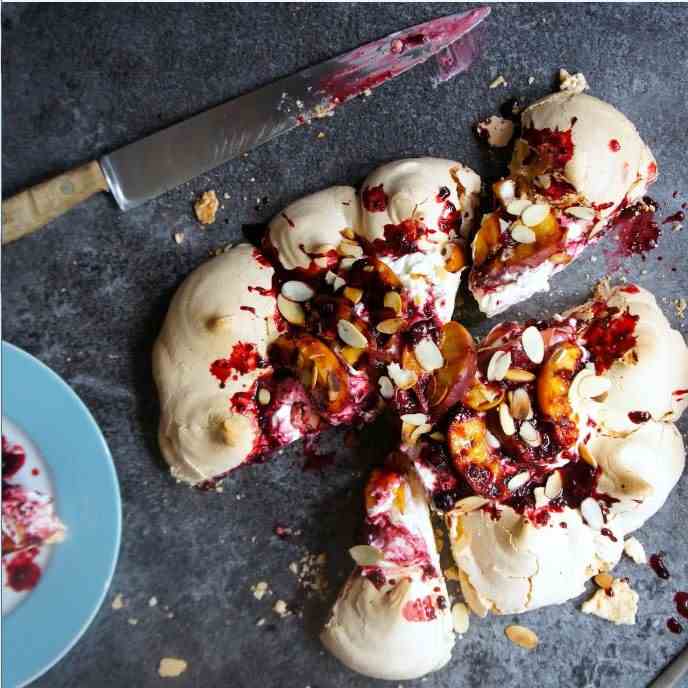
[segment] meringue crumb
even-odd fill
[[[175,233],[174,233],[173,237],[175,241],[178,245],[182,244],[185,238],[185,236],[184,232],[177,232]]]
[[[639,596],[630,586],[626,580],[617,579],[612,582],[611,588],[607,590],[600,589],[588,600],[583,604],[581,609],[583,613],[592,614],[600,618],[611,621],[616,624],[635,625]]]
[[[266,621],[263,617],[259,618],[257,622],[256,621],[256,626],[260,627],[260,626],[264,625]]]
[[[289,570],[297,577],[299,585],[306,593],[307,597],[316,594],[324,596],[328,588],[328,582],[326,576],[326,568],[327,558],[325,553],[315,554],[307,553],[297,562],[292,562],[289,566]]]
[[[572,74],[562,67],[559,72],[560,86],[560,91],[565,91],[573,93],[581,93],[589,88],[586,78],[582,73]]]
[[[647,564],[648,559],[642,543],[634,537],[629,537],[624,543],[624,553],[637,564]]]
[[[134,618],[129,618],[128,621],[129,625],[130,625],[134,626],[138,624],[138,619]]]
[[[273,610],[276,614],[282,618],[284,618],[292,614],[289,610],[286,601],[279,599],[281,600],[277,600],[273,606]]]
[[[253,594],[256,599],[261,600],[266,594],[270,594],[268,583],[264,581],[260,581],[251,587]]]
[[[511,140],[514,134],[514,123],[510,120],[497,115],[492,116],[479,122],[476,126],[477,133],[480,138],[488,143],[489,146],[495,148],[502,148],[507,146]]]
[[[111,604],[111,608],[114,610],[118,610],[122,609],[125,605],[124,604],[123,596],[121,593],[117,593]]]
[[[199,199],[198,198],[194,204],[194,210],[197,218],[200,223],[206,225],[212,224],[215,220],[217,211],[219,207],[219,201],[214,190],[210,190],[203,193]]]
[[[169,678],[178,677],[187,670],[188,665],[186,661],[182,659],[171,657],[165,657],[160,660],[158,671],[160,677],[165,678]]]
[[[455,632],[459,634],[463,634],[467,632],[470,623],[469,616],[469,612],[467,607],[464,603],[458,602],[453,605],[452,609],[453,627]]]
[[[688,301],[684,298],[680,298],[673,301],[674,306],[676,315],[680,320],[684,319],[686,315],[686,311],[688,310]]]
[[[528,85],[532,85],[534,82],[536,77],[530,76],[528,78]]]
[[[317,137],[319,139],[323,139],[327,136],[326,135],[325,133],[321,131],[322,132],[318,132]]]
[[[228,200],[229,199],[231,198],[230,194],[226,192],[223,194],[223,198]]]
[[[492,89],[497,88],[497,87],[502,85],[507,86],[508,84],[505,79],[502,75],[498,75],[489,85],[489,88]]]
[[[155,607],[158,603],[157,597],[153,596],[149,599],[148,603],[149,607]]]

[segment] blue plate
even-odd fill
[[[105,440],[90,412],[71,388],[49,368],[19,348],[2,342],[2,410],[4,415],[34,442],[48,466],[59,516],[67,528],[67,536],[61,544],[55,545],[38,585],[31,593],[3,618],[2,641],[2,684],[7,688],[18,688],[37,678],[57,662],[72,648],[88,627],[102,603],[110,584],[118,556],[121,531],[121,500],[116,472]]]

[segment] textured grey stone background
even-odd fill
[[[155,437],[158,409],[150,371],[150,350],[174,288],[213,249],[239,238],[242,224],[266,221],[292,199],[330,184],[358,182],[381,161],[426,153],[463,160],[488,178],[503,171],[501,160],[478,145],[470,126],[512,96],[533,99],[550,91],[560,65],[586,73],[594,93],[605,96],[635,122],[659,159],[661,177],[652,192],[666,216],[687,200],[688,8],[684,5],[508,5],[493,5],[483,60],[464,76],[433,90],[426,65],[337,112],[334,117],[309,125],[125,215],[103,194],[40,232],[3,250],[3,337],[31,352],[63,376],[92,409],[110,444],[121,482],[124,506],[123,546],[111,592],[89,631],[67,657],[35,684],[43,687],[158,685],[158,659],[170,655],[188,659],[189,670],[169,685],[209,687],[341,688],[376,684],[348,671],[322,652],[316,634],[327,604],[302,598],[287,565],[307,551],[327,553],[332,596],[350,568],[345,550],[354,542],[360,518],[360,490],[370,462],[379,457],[379,438],[364,432],[363,449],[348,451],[339,432],[320,442],[337,450],[337,464],[320,472],[303,472],[300,446],[231,475],[222,494],[204,494],[176,485],[161,467]],[[15,4],[2,6],[2,182],[4,196],[226,99],[392,31],[461,8],[462,4],[296,4],[135,5]],[[468,634],[456,643],[453,662],[442,672],[408,686],[645,686],[686,640],[665,630],[675,590],[688,588],[688,481],[683,479],[664,510],[638,533],[649,552],[665,549],[673,578],[667,583],[625,559],[619,568],[641,595],[638,624],[621,628],[579,613],[580,600],[518,618],[538,632],[542,642],[537,652],[528,653],[507,642],[502,631],[515,617],[474,619]],[[658,249],[644,262],[637,258],[624,262],[625,275],[656,291],[673,323],[686,332],[688,320],[678,321],[669,300],[688,295],[686,231],[674,232],[666,225]],[[580,301],[606,269],[604,252],[614,246],[608,238],[555,281],[553,291],[515,310],[519,313],[545,314]],[[230,194],[215,225],[202,231],[192,217],[191,200],[206,188]],[[303,618],[278,619],[270,610],[277,597],[303,605]],[[276,594],[258,601],[251,595],[250,585],[266,579]],[[272,533],[276,521],[304,532],[285,542]],[[122,593],[127,607],[117,612],[109,606],[116,593]],[[490,90],[487,84],[502,73],[509,86]],[[187,238],[180,247],[171,238],[180,230]],[[268,198],[256,211],[256,198]]]

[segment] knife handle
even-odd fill
[[[97,161],[93,161],[64,173],[17,194],[2,203],[2,244],[9,243],[33,232],[87,199],[96,193],[108,190],[108,184]]]

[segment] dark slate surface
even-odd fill
[[[49,687],[158,685],[157,665],[162,656],[188,659],[190,669],[171,686],[353,687],[375,684],[346,670],[321,650],[316,635],[327,605],[317,600],[305,601],[303,618],[279,619],[270,612],[275,599],[302,601],[288,564],[308,551],[328,553],[332,595],[350,568],[345,551],[354,541],[360,517],[360,488],[375,451],[346,451],[337,432],[323,441],[337,449],[337,465],[321,472],[303,472],[301,447],[232,474],[223,494],[204,494],[176,485],[161,468],[156,442],[157,403],[150,372],[150,350],[174,287],[215,248],[239,238],[242,224],[266,221],[291,199],[333,183],[358,182],[381,161],[420,154],[454,157],[488,177],[502,171],[501,162],[478,145],[469,127],[512,96],[534,99],[550,91],[560,65],[586,73],[594,93],[605,96],[635,122],[658,157],[662,177],[652,191],[667,216],[688,199],[686,5],[510,5],[494,5],[484,58],[470,73],[433,90],[426,65],[322,121],[294,132],[125,215],[103,194],[42,231],[3,250],[3,337],[31,352],[66,378],[93,411],[111,446],[123,489],[124,525],[122,550],[111,592],[89,631],[74,650],[35,685]],[[460,8],[461,4],[410,4],[20,5],[2,5],[2,179],[4,196],[200,110],[386,33]],[[502,631],[515,617],[474,620],[467,637],[457,642],[451,666],[426,680],[406,683],[419,686],[645,686],[685,641],[664,629],[674,590],[688,587],[687,481],[683,479],[664,510],[638,533],[649,551],[665,550],[673,578],[667,582],[625,560],[620,567],[642,596],[637,626],[619,628],[579,613],[580,600],[519,618],[538,632],[543,644],[530,655],[506,642]],[[685,234],[666,227],[658,249],[646,260],[625,260],[626,276],[654,290],[675,325],[686,331],[668,300],[688,295]],[[606,269],[604,251],[614,247],[607,239],[556,280],[552,291],[515,310],[519,313],[544,314],[580,301]],[[202,231],[192,218],[191,199],[208,188],[229,194],[215,226]],[[285,542],[272,533],[276,520],[304,532]],[[266,579],[276,594],[256,601],[248,588]],[[502,73],[509,85],[490,91],[487,84]],[[127,607],[115,612],[110,606],[116,593],[122,593]],[[187,235],[181,247],[171,239],[178,230]],[[256,197],[268,200],[256,211]]]

